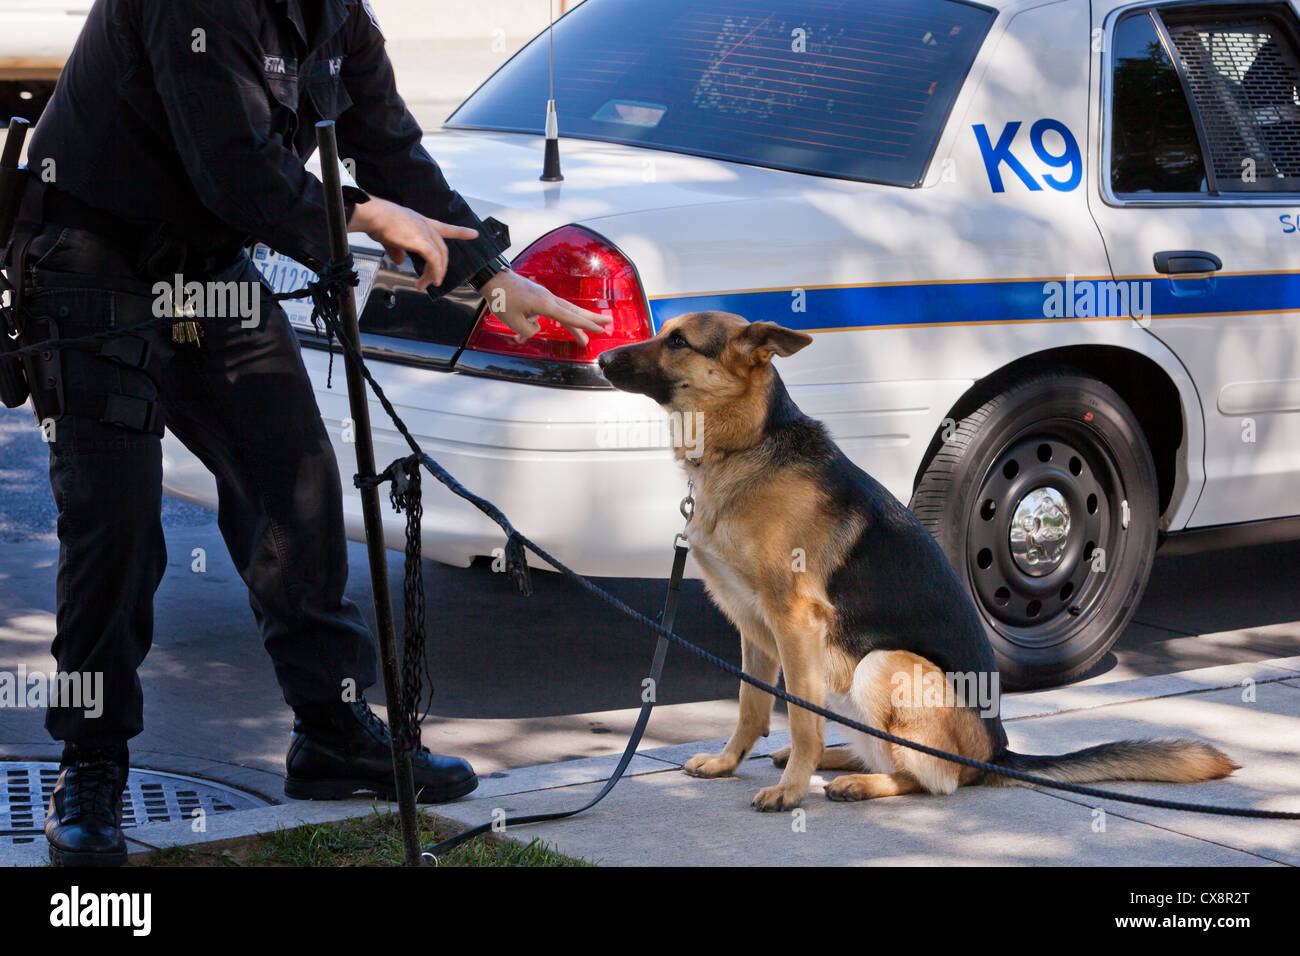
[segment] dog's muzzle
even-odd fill
[[[648,364],[638,360],[633,350],[641,347],[639,343],[602,352],[598,357],[598,364],[606,380],[617,389],[632,393],[645,395],[662,405],[670,400],[673,390],[673,384],[656,362]]]

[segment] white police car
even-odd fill
[[[608,390],[593,365],[598,350],[649,336],[670,316],[713,307],[815,333],[815,343],[780,367],[800,407],[825,422],[848,454],[907,502],[939,539],[978,603],[1010,685],[1059,683],[1084,673],[1120,635],[1141,597],[1156,550],[1294,535],[1300,518],[1300,104],[1300,20],[1294,3],[887,0],[587,0],[556,24],[553,54],[565,181],[540,183],[549,42],[540,36],[476,91],[426,143],[476,210],[511,224],[516,267],[581,305],[615,315],[612,334],[581,350],[555,327],[518,346],[468,289],[436,303],[409,291],[410,276],[381,270],[362,318],[371,365],[426,449],[470,488],[499,504],[525,532],[584,573],[663,576],[684,485],[659,414],[642,398]],[[425,554],[462,565],[503,545],[498,527],[432,482],[426,483]],[[346,476],[354,471],[344,388],[324,389],[326,353],[308,349],[306,358]],[[166,482],[170,493],[211,504],[216,496],[203,470],[169,439]],[[376,406],[377,455],[382,464],[405,449]],[[389,516],[389,544],[400,547],[403,517]],[[347,501],[352,534],[362,533],[357,499]]]

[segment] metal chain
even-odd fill
[[[433,688],[426,650],[426,624],[425,593],[422,570],[422,547],[421,528],[423,512],[420,463],[413,455],[393,463],[387,471],[393,483],[389,498],[396,512],[406,514],[404,572],[403,584],[404,610],[402,681],[400,706],[392,712],[393,731],[406,748],[413,750],[420,748],[420,728],[431,704]],[[430,704],[420,709],[427,688]]]

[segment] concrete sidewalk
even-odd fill
[[[542,839],[562,853],[608,865],[1032,865],[1252,866],[1300,864],[1300,823],[1219,817],[1147,808],[1036,789],[966,788],[949,797],[913,795],[853,804],[831,804],[820,792],[830,775],[816,777],[802,814],[757,814],[748,807],[751,795],[780,776],[767,755],[788,743],[788,732],[773,732],[733,778],[697,781],[682,774],[681,765],[697,752],[718,750],[722,739],[643,749],[633,761],[626,778],[595,810],[569,820],[506,830],[514,840]],[[1229,779],[1196,785],[1130,783],[1101,785],[1108,789],[1181,801],[1276,810],[1300,809],[1300,656],[1006,697],[1003,705],[1013,749],[1037,753],[1061,752],[1124,737],[1194,736],[1215,742],[1244,766]],[[471,798],[432,809],[440,816],[467,827],[490,819],[498,808],[510,816],[578,807],[597,791],[618,758],[605,755],[491,773]],[[372,800],[331,803],[295,803],[213,816],[205,834],[195,834],[186,822],[145,825],[128,832],[133,850],[141,853],[170,846],[222,841],[261,832],[373,813]],[[44,865],[43,845],[0,849],[0,865]],[[830,728],[827,741],[842,742],[838,728]]]
[[[780,777],[766,755],[788,743],[788,733],[773,733],[731,779],[699,780],[685,776],[679,768],[698,751],[717,752],[723,740],[642,751],[627,780],[593,811],[567,821],[508,830],[514,839],[543,838],[563,853],[612,865],[1249,865],[1300,864],[1300,822],[1236,819],[1153,809],[1035,789],[966,788],[949,797],[914,795],[850,804],[831,804],[819,790],[834,774],[816,776],[802,816],[755,813],[748,805],[753,793]],[[1196,785],[1124,783],[1099,787],[1180,801],[1300,812],[1300,656],[1089,686],[1010,696],[1003,702],[1012,747],[1022,752],[1053,753],[1126,737],[1195,736],[1217,743],[1244,767],[1229,779]],[[445,817],[468,824],[484,821],[499,806],[509,816],[580,806],[600,785],[580,782],[579,766],[559,764],[489,780],[472,799],[438,809]],[[613,770],[613,758],[581,762],[593,780]],[[830,741],[843,739],[836,728],[827,733]]]

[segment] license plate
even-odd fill
[[[252,251],[252,260],[274,293],[292,292],[305,288],[308,283],[317,281],[318,275],[298,262],[269,248],[263,244],[257,244]],[[379,257],[354,254],[354,267],[360,282],[354,289],[357,315],[361,316],[380,265]],[[308,297],[300,299],[287,299],[280,302],[290,322],[295,328],[311,332],[319,331],[311,321],[312,303]]]

